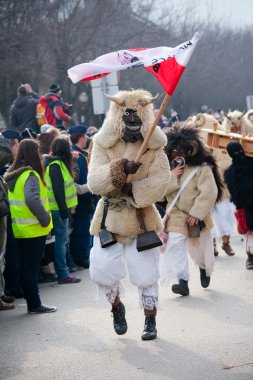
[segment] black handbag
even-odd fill
[[[158,247],[163,245],[162,241],[154,230],[150,231],[147,231],[145,226],[144,219],[143,210],[141,209],[136,209],[137,218],[140,224],[141,229],[145,231],[144,232],[138,235],[137,238],[136,249],[137,247],[138,252],[140,252],[154,248]]]
[[[101,223],[101,231],[100,229],[99,235],[101,246],[102,248],[106,248],[117,243],[117,241],[114,234],[108,231],[106,227],[105,226],[105,222],[108,211],[109,205],[109,201],[107,197],[105,197],[104,200],[104,208],[103,215]]]

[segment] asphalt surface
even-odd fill
[[[123,336],[116,335],[113,329],[109,304],[101,305],[96,299],[97,294],[96,287],[90,280],[88,270],[77,272],[82,278],[82,283],[68,285],[44,284],[40,286],[42,302],[59,307],[56,313],[41,315],[27,315],[24,299],[15,300],[16,307],[13,311],[0,311],[0,380],[35,380],[132,379],[208,380],[213,379],[253,380],[253,272],[245,269],[246,256],[241,236],[232,236],[232,245],[236,252],[235,256],[229,257],[219,248],[220,253],[216,260],[216,265],[209,289],[201,289],[198,269],[191,263],[190,297],[183,297],[173,294],[169,288],[160,288],[161,309],[157,317],[158,338],[154,341],[142,342],[141,337],[144,320],[143,312],[137,308],[138,300],[136,288],[126,279],[123,283],[126,291],[124,302],[127,310],[128,332]]]

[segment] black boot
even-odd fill
[[[120,301],[119,302],[116,306],[113,306],[111,311],[113,314],[113,323],[115,332],[119,335],[122,335],[126,333],[127,331],[127,323],[125,317],[125,308],[124,304]]]
[[[143,341],[144,340],[149,340],[156,339],[157,335],[156,324],[155,316],[146,316],[145,319],[144,329],[141,337]]]
[[[179,280],[179,284],[173,284],[172,287],[172,292],[176,294],[179,294],[183,296],[188,296],[189,294],[189,292],[188,281],[181,279]]]
[[[246,261],[246,269],[250,270],[253,269],[253,254],[247,253],[248,257]]]
[[[210,282],[210,276],[209,278],[206,274],[206,270],[202,268],[199,268],[200,272],[200,277],[201,285],[203,288],[207,288],[209,286]]]

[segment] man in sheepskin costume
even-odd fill
[[[212,217],[215,225],[212,231],[214,247],[214,255],[218,257],[218,254],[216,238],[221,236],[222,242],[222,249],[230,256],[234,255],[234,252],[230,244],[230,236],[233,231],[235,220],[233,212],[233,207],[229,199],[229,192],[224,181],[224,171],[231,165],[231,159],[228,154],[220,149],[214,148],[212,153],[217,163],[219,172],[223,186],[223,198],[217,203],[212,211]],[[202,129],[210,129],[216,131],[223,130],[217,119],[212,115],[204,113],[200,113],[195,116],[188,117],[184,125],[188,127],[195,127],[200,129],[200,136],[207,145],[208,132]]]
[[[157,335],[155,318],[158,304],[159,254],[159,248],[149,249],[143,252],[137,252],[136,241],[138,234],[144,233],[138,216],[140,210],[146,230],[158,233],[162,230],[162,222],[154,203],[160,200],[164,197],[170,176],[169,164],[163,149],[167,141],[165,134],[157,127],[152,135],[145,152],[138,163],[134,161],[144,139],[154,120],[153,111],[153,104],[154,99],[149,92],[140,89],[129,91],[120,91],[113,97],[109,97],[112,101],[105,120],[99,132],[95,135],[88,176],[88,186],[92,192],[103,197],[99,202],[91,226],[91,232],[94,236],[94,243],[90,256],[90,274],[92,279],[98,286],[100,295],[104,294],[112,306],[113,320],[115,332],[120,335],[125,334],[127,330],[127,323],[125,317],[125,308],[120,299],[122,292],[120,281],[127,275],[123,258],[126,255],[127,267],[130,280],[138,288],[141,307],[144,308],[145,322],[142,340],[155,339]],[[101,222],[107,208],[103,201],[108,199],[109,205],[105,225],[107,230],[115,235],[117,243],[106,248],[101,248],[99,233],[101,229]],[[128,174],[133,174],[130,184],[126,182]]]
[[[172,291],[177,294],[185,296],[189,295],[189,288],[188,286],[189,274],[188,251],[193,261],[198,265],[200,272],[200,280],[203,288],[208,288],[215,261],[213,251],[213,241],[211,235],[211,229],[213,226],[211,218],[211,211],[216,202],[222,197],[222,186],[218,171],[216,162],[211,153],[204,145],[199,135],[199,131],[197,128],[181,127],[176,126],[166,133],[168,141],[165,151],[169,159],[172,169],[170,182],[168,186],[166,198],[169,206],[172,202],[178,192],[180,187],[184,187],[169,214],[169,218],[165,226],[166,230],[169,234],[165,251],[160,260],[161,276],[161,282],[165,283],[169,280],[173,282]],[[191,237],[190,233],[193,227],[199,228]],[[175,165],[180,158],[184,164]],[[183,183],[187,178],[190,181],[184,186]]]

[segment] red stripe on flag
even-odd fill
[[[176,61],[175,57],[172,57],[167,60],[160,63],[155,64],[155,65],[144,67],[144,68],[152,73],[160,82],[166,92],[170,95],[172,95],[184,71],[185,67],[186,66],[182,66]]]
[[[110,74],[110,71],[109,73],[105,73],[99,74],[89,77],[87,77],[79,81],[85,81],[83,82],[88,81],[99,79],[106,76]]]

